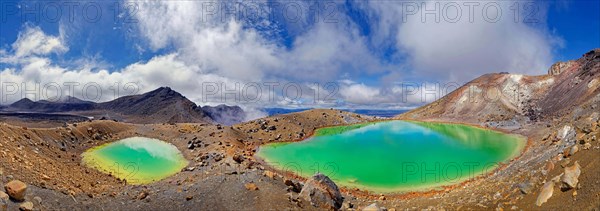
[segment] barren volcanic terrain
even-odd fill
[[[600,48],[585,54],[581,59],[556,64],[544,76],[529,76],[510,74],[487,74],[468,83],[438,101],[393,118],[397,119],[462,123],[522,135],[528,138],[528,145],[521,155],[497,170],[454,186],[434,191],[381,195],[362,190],[338,187],[322,175],[306,178],[277,170],[255,156],[257,148],[264,143],[301,141],[312,135],[317,128],[380,121],[384,119],[331,109],[316,109],[295,113],[273,116],[227,126],[213,122],[224,117],[204,114],[202,109],[170,88],[162,88],[148,94],[131,96],[100,104],[76,103],[79,107],[70,109],[42,102],[21,101],[2,110],[7,111],[16,110],[61,109],[41,111],[60,115],[56,117],[18,118],[0,116],[0,186],[9,189],[20,186],[10,181],[20,180],[27,185],[25,194],[20,201],[8,190],[10,197],[0,199],[0,209],[15,210],[29,202],[38,210],[263,210],[331,209],[358,210],[368,207],[401,210],[596,210],[600,209],[600,80]],[[143,185],[130,185],[127,181],[85,166],[80,155],[88,149],[125,138],[137,136],[159,139],[172,144],[180,150],[189,163],[181,172],[157,182]],[[77,113],[82,116],[96,114],[100,117],[109,112],[114,119],[65,119]],[[52,125],[43,125],[48,118],[52,119]],[[127,108],[130,110],[112,110],[108,108]],[[224,108],[206,108],[218,112]]]

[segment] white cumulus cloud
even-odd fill
[[[136,24],[132,33],[139,33],[147,46],[134,45],[144,51],[152,51],[156,54],[148,60],[138,61],[117,69],[98,68],[86,63],[72,67],[62,67],[51,59],[53,55],[67,52],[69,48],[62,35],[54,36],[44,33],[39,27],[26,24],[10,48],[0,50],[0,63],[8,64],[0,73],[0,81],[15,84],[38,84],[79,82],[80,86],[73,95],[80,98],[87,94],[80,88],[86,84],[99,84],[105,91],[99,99],[86,99],[100,101],[109,100],[119,96],[108,94],[114,84],[136,84],[138,94],[162,86],[169,86],[201,105],[226,103],[232,105],[241,103],[231,98],[225,99],[221,96],[206,96],[205,83],[224,84],[228,87],[256,82],[296,83],[305,97],[300,99],[278,92],[272,100],[264,88],[258,101],[249,102],[245,109],[263,106],[313,107],[328,106],[413,106],[431,101],[418,95],[407,96],[405,88],[397,85],[401,79],[440,82],[455,81],[461,83],[485,73],[505,71],[532,74],[543,73],[552,61],[557,37],[549,34],[543,26],[514,22],[507,12],[513,1],[497,2],[505,12],[500,22],[490,23],[481,19],[481,6],[489,2],[481,1],[474,23],[468,20],[464,6],[462,19],[454,23],[443,20],[438,23],[432,21],[422,22],[418,10],[404,22],[404,1],[356,1],[351,5],[362,11],[361,16],[367,25],[363,26],[353,21],[351,17],[338,9],[337,22],[308,24],[304,18],[299,23],[290,25],[288,30],[296,32],[287,45],[268,37],[278,32],[277,20],[266,18],[255,22],[225,17],[218,13],[211,16],[206,14],[207,1],[130,1],[136,6],[135,16]],[[328,90],[313,84],[318,81],[322,85],[329,81],[337,83],[337,90]],[[0,104],[16,101],[25,95],[17,94],[6,97]],[[52,90],[47,93],[67,94],[67,90]],[[429,9],[437,1],[423,1]],[[388,55],[382,55],[382,49],[392,48]],[[368,28],[369,35],[363,33],[363,27]],[[363,77],[372,83],[365,83]],[[257,25],[266,29],[258,30]],[[256,116],[265,115],[257,112]]]

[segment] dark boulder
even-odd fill
[[[308,202],[313,206],[319,208],[332,210],[336,210],[340,209],[344,200],[338,187],[330,178],[320,173],[317,173],[306,182],[300,193],[300,197]]]

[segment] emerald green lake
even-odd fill
[[[111,174],[118,178],[127,180],[129,184],[145,184],[161,180],[178,172],[188,164],[188,162],[174,145],[164,142],[160,140],[140,137],[132,137],[93,148],[88,150],[82,154],[84,164],[97,169],[106,173]]]
[[[324,173],[339,185],[352,188],[358,188],[380,193],[393,192],[419,191],[433,189],[446,185],[455,184],[491,171],[520,154],[526,143],[524,137],[464,125],[452,124],[399,121],[380,122],[318,129],[313,136],[301,142],[285,143],[274,143],[261,146],[257,155],[270,165],[278,169],[291,172],[308,178],[318,172]]]

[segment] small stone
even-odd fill
[[[566,190],[572,189],[577,187],[579,181],[578,180],[579,175],[580,177],[581,172],[580,167],[577,161],[573,165],[565,168],[564,170],[564,174],[562,175],[561,180],[562,184],[561,189]]]
[[[259,189],[256,185],[255,183],[246,183],[245,186],[246,189],[249,190],[257,190]]]
[[[583,145],[583,149],[585,150],[589,150],[592,146],[590,143],[586,143]]]
[[[223,158],[224,157],[220,154],[216,154],[218,155],[215,155],[214,160],[217,162],[221,161]]]
[[[48,176],[44,174],[42,174],[42,179],[45,180],[49,180],[52,179]]]
[[[547,181],[541,189],[540,193],[536,201],[536,206],[540,206],[544,203],[552,196],[554,187],[554,182],[552,181]]]
[[[497,200],[502,198],[502,195],[498,192],[496,192],[493,197],[494,200]]]
[[[141,191],[136,198],[139,200],[142,200],[147,198],[149,194],[148,191],[144,190],[145,191]]]
[[[558,131],[557,132],[557,139],[562,140],[566,142],[569,142],[574,141],[576,134],[575,130],[570,125],[566,125]]]
[[[575,197],[577,196],[577,191],[573,191],[572,196]]]
[[[37,196],[32,199],[37,203],[40,204],[42,203],[42,201],[41,197]]]
[[[10,200],[9,199],[9,195],[2,191],[0,191],[0,199],[2,199],[6,201]]]
[[[5,185],[5,189],[7,193],[9,196],[17,201],[22,201],[24,200],[27,188],[27,185],[24,183],[18,180],[14,180],[12,181],[11,181]]]
[[[382,200],[380,201],[386,200],[386,197],[383,195],[382,194],[379,198],[379,200]]]
[[[550,161],[549,160],[546,164],[545,169],[548,173],[549,172],[555,168],[554,162]]]
[[[376,203],[372,203],[374,204],[370,204],[369,206],[363,208],[362,211],[382,211],[378,206]]]
[[[523,182],[525,183],[521,183],[517,185],[517,186],[521,192],[521,193],[526,194],[527,194],[531,193],[534,187],[534,185],[530,182]]]
[[[567,158],[571,156],[570,153],[570,148],[565,148],[563,149],[563,153],[562,153],[564,158]]]
[[[295,192],[300,192],[302,188],[301,184],[298,183],[293,181],[294,180],[289,179],[285,179],[284,182],[284,184],[291,188],[292,191]]]
[[[585,133],[579,133],[578,135],[577,133],[576,140],[579,143],[583,143],[581,144],[585,143],[585,139],[586,135]],[[582,130],[586,130],[585,128]]]
[[[570,148],[569,155],[572,156],[579,151],[579,148],[577,144],[574,145]]]
[[[242,163],[245,159],[246,158],[242,155],[237,154],[235,155],[234,155],[232,159],[236,162],[238,163]]]
[[[186,201],[189,201],[193,199],[193,196],[189,195],[190,196],[186,196]]]
[[[290,192],[286,193],[286,195],[287,196],[289,201],[292,202],[298,206],[300,206],[300,204],[298,203],[300,203],[298,195],[294,193]]]
[[[344,210],[349,210],[354,208],[354,204],[353,204],[350,202],[344,202],[342,205],[341,209]]]
[[[560,163],[561,167],[565,168],[566,167],[567,167],[569,163],[570,165],[570,158],[565,158],[567,159],[563,159]]]
[[[291,180],[286,178],[284,181],[284,184],[288,186],[294,186],[294,182]]]
[[[32,211],[33,209],[33,203],[31,202],[25,202],[21,204],[20,203],[19,210],[24,211]]]
[[[263,175],[269,177],[270,179],[274,179],[276,174],[274,172],[266,170],[267,171],[264,171]]]
[[[8,209],[8,205],[7,207],[8,201],[9,200],[1,199],[0,197],[0,211],[7,211]]]

